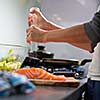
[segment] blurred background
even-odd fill
[[[92,18],[94,13],[97,11],[100,1],[98,0],[1,0],[0,3],[0,43],[15,44],[25,46],[29,46],[26,42],[26,36],[27,20],[28,12],[31,7],[39,7],[42,12],[47,19],[55,23],[64,27],[68,27],[84,22],[88,21]],[[54,53],[55,54],[55,58],[73,59],[77,59],[90,58],[91,56],[92,55],[88,52],[84,50],[82,50],[66,43],[47,43],[43,44],[40,44],[46,46],[46,50]],[[34,43],[33,43],[32,47],[34,51],[35,49],[38,44]]]
[[[28,25],[27,23],[27,19],[29,11],[29,9],[33,6],[37,6],[37,7],[39,6],[37,1],[35,0],[1,0],[0,3],[0,13],[1,11],[0,16],[0,43],[10,44],[19,45],[25,46],[27,45],[26,40],[26,29]]]

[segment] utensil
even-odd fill
[[[38,50],[36,51],[29,52],[29,56],[31,57],[40,58],[38,59],[49,58],[53,58],[54,56],[55,55],[51,52],[49,52],[45,50],[45,46],[39,45],[38,46]]]
[[[55,68],[59,68],[64,67],[68,68],[69,66],[69,68],[77,66],[82,66],[86,64],[87,63],[92,61],[92,59],[85,59],[81,61],[79,60],[73,60],[67,59],[69,60],[57,59],[44,58],[43,57],[42,62],[44,65],[44,66],[49,67],[47,66],[51,66]],[[73,66],[74,65],[76,66]]]

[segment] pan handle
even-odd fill
[[[80,65],[85,65],[87,63],[92,61],[92,59],[85,59],[81,61]]]

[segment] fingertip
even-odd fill
[[[29,44],[31,44],[31,41],[27,39],[26,42]]]
[[[31,13],[34,13],[35,10],[33,6],[32,9],[31,7],[29,12]]]
[[[32,14],[36,12],[36,11],[40,11],[41,10],[37,7],[34,7],[30,8],[30,13],[32,13]]]

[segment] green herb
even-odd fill
[[[18,58],[18,55],[12,55],[13,50],[11,49],[9,49],[8,52],[7,56],[1,58],[0,61],[0,70],[5,71],[12,71],[20,68],[21,64],[21,62],[19,62],[17,58]]]

